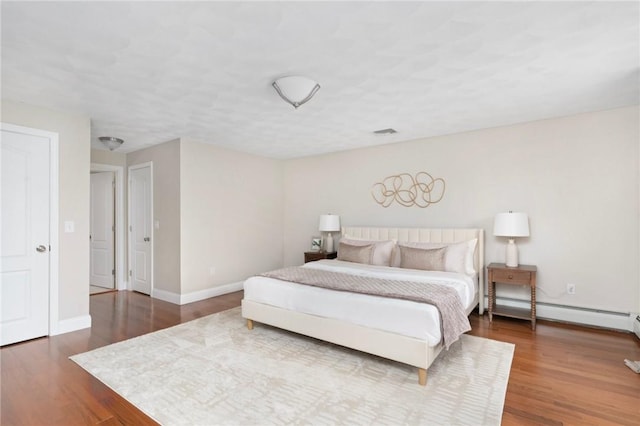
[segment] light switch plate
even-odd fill
[[[67,233],[71,233],[75,232],[75,225],[74,221],[65,221],[64,224],[64,232]]]

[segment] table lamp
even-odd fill
[[[334,232],[340,231],[340,220],[338,215],[327,214],[320,216],[319,225],[319,231],[328,233],[324,246],[324,250],[327,252],[334,252],[334,243],[333,238],[331,233]]]
[[[528,217],[526,213],[510,212],[506,213],[500,213],[495,216],[494,225],[494,236],[501,236],[509,238],[506,250],[506,259],[505,263],[507,267],[518,267],[518,251],[514,239],[516,237],[526,237],[530,236],[529,229]]]

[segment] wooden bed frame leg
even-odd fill
[[[253,320],[249,319],[247,319],[247,326],[248,330],[252,330],[254,325],[253,322]]]
[[[427,371],[426,369],[418,368],[418,379],[419,385],[424,386],[426,386],[427,378]]]

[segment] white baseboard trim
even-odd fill
[[[540,319],[546,319],[599,327],[627,331],[633,331],[633,314],[596,310],[592,309],[552,304],[541,302],[536,302],[536,316]],[[524,308],[530,308],[530,302],[521,300],[497,297],[497,303],[506,306]],[[488,298],[485,298],[486,306],[488,306]]]
[[[127,279],[123,281],[118,283],[118,287],[117,290],[119,291],[123,291],[128,289],[129,288]]]
[[[153,298],[175,304],[180,305],[180,294],[158,289],[152,289],[151,296]]]
[[[57,326],[52,329],[50,334],[51,336],[63,334],[84,329],[91,328],[92,320],[90,315],[85,315],[81,316],[58,321]]]
[[[185,294],[179,294],[162,290],[153,289],[152,293],[152,297],[175,304],[182,305],[234,292],[243,290],[244,281],[242,281],[224,285]]]
[[[221,295],[243,290],[244,281],[239,281],[241,282],[237,282],[215,287],[199,291],[189,293],[181,295],[181,304],[185,304],[194,302]]]

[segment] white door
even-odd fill
[[[114,200],[115,182],[113,172],[91,173],[90,205],[90,285],[114,289],[115,277],[114,255],[115,249],[115,219]]]
[[[147,294],[151,294],[152,282],[152,185],[151,165],[141,167],[135,166],[129,168],[130,184],[129,220],[130,226],[130,270],[131,288],[135,291]]]
[[[50,138],[11,131],[3,128],[0,140],[1,172],[1,218],[0,309],[0,344],[4,345],[48,335],[49,299],[50,237],[49,221],[50,207]]]

